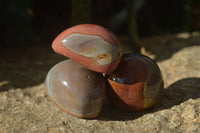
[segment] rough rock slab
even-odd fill
[[[102,133],[123,133],[136,132],[147,133],[151,132],[155,133],[166,132],[184,132],[189,133],[196,132],[200,132],[200,35],[196,33],[194,34],[188,34],[184,34],[172,35],[147,38],[141,39],[146,51],[143,52],[157,61],[162,71],[165,82],[165,88],[162,96],[159,102],[153,107],[144,111],[131,113],[122,111],[112,106],[110,102],[106,100],[100,116],[95,119],[81,119],[69,115],[57,108],[50,100],[46,91],[44,82],[46,74],[51,67],[66,58],[56,54],[48,47],[37,46],[29,48],[20,48],[11,50],[5,49],[0,49],[0,133],[7,133],[40,132],[44,133],[47,132],[52,133],[63,132],[91,133],[95,132]]]

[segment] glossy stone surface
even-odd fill
[[[104,78],[103,78],[102,74],[91,71],[84,68],[78,64],[77,64],[71,60],[66,60],[64,61],[59,63],[52,68],[48,73],[46,79],[46,87],[49,95],[52,101],[59,107],[63,110],[70,114],[78,117],[87,118],[92,118],[97,117],[101,110],[104,98],[105,84]]]
[[[121,59],[122,52],[120,43],[113,33],[105,28],[98,25],[90,24],[81,24],[83,25],[78,25],[65,30],[61,34],[56,37],[52,44],[52,49],[53,47],[54,51],[71,59],[77,63],[89,69],[97,72],[106,73],[110,73],[115,70]]]
[[[161,92],[163,88],[163,81],[162,77],[161,72],[157,64],[151,59],[145,56],[141,55],[125,54],[123,57],[121,62],[115,71],[108,75],[107,74],[108,79],[107,86],[107,93],[110,100],[117,106],[122,109],[130,111],[138,110],[142,110],[150,107],[155,104],[158,100],[160,96]]]

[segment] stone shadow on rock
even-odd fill
[[[142,41],[142,46],[144,47],[147,52],[152,54],[155,55],[155,59],[154,59],[156,62],[161,61],[168,59],[174,55],[172,54],[174,54],[182,49],[186,47],[195,46],[196,46],[200,45],[200,33],[196,32],[194,33],[183,33],[175,35],[161,36],[153,37],[146,39],[145,38],[143,43]]]
[[[164,109],[168,109],[183,102],[188,100],[189,99],[195,99],[200,97],[200,78],[196,78],[195,77],[191,78],[187,78],[179,80],[172,84],[167,88],[163,90],[163,92],[162,96],[157,104],[151,108],[147,109],[147,110],[132,112],[128,112],[121,110],[120,110],[112,105],[107,99],[103,107],[102,111],[100,115],[97,119],[103,121],[124,121],[133,120],[138,118],[146,114],[156,112]]]
[[[45,47],[37,46],[36,47],[12,49],[1,49],[0,54],[0,92],[7,91],[11,89],[19,89],[17,88],[23,89],[41,84],[45,81],[46,75],[51,68],[52,67],[59,62],[67,58],[65,58],[55,53],[49,47],[43,46]]]

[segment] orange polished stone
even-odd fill
[[[74,26],[64,31],[56,37],[52,44],[52,49],[53,47],[54,51],[62,55],[66,56],[74,61],[87,68],[94,71],[108,74],[115,70],[121,59],[122,52],[120,43],[113,33],[107,29],[98,25],[90,24],[83,24],[75,26]]]
[[[107,76],[108,80],[107,85],[107,94],[109,98],[112,102],[113,104],[122,109],[130,111],[138,110],[142,110],[150,107],[155,104],[158,100],[160,96],[161,92],[163,88],[163,81],[162,77],[161,72],[157,64],[151,59],[145,56],[141,55],[140,55],[127,54],[123,56],[122,60],[116,70],[108,75]]]

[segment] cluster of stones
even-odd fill
[[[126,54],[122,54],[121,45],[119,41],[113,33],[107,29],[98,25],[90,24],[81,24],[67,29],[57,36],[53,42],[52,47],[56,53],[66,56],[68,59],[55,65],[48,73],[46,79],[46,87],[51,100],[59,107],[63,110],[72,115],[83,118],[94,118],[99,115],[104,101],[105,93],[113,104],[122,109],[130,111],[142,110],[150,107],[156,103],[160,96],[160,94],[163,88],[163,79],[158,65],[151,59],[143,55]]]

